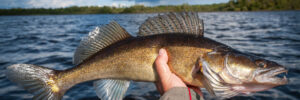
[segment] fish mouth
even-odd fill
[[[278,68],[273,68],[265,70],[259,71],[258,76],[255,77],[255,80],[259,83],[270,84],[278,86],[279,85],[283,85],[288,83],[288,81],[286,77],[288,71],[285,68],[279,67],[280,68],[276,67]]]
[[[254,81],[252,82],[246,82],[242,84],[237,85],[233,85],[232,89],[241,93],[250,94],[248,93],[254,92],[263,91],[277,86],[287,84],[288,82],[287,77],[286,79],[287,70],[283,68],[273,68],[271,69],[264,69],[257,72],[259,72],[257,76],[256,76]]]

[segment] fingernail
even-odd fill
[[[164,54],[164,50],[162,49],[159,50],[159,55],[163,55]]]

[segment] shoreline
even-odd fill
[[[299,11],[300,9],[300,0],[274,0],[276,1],[268,0],[230,0],[226,3],[211,4],[197,5],[191,5],[187,4],[177,5],[165,5],[153,6],[135,5],[128,7],[120,7],[120,8],[108,6],[71,6],[63,8],[18,8],[4,9],[0,9],[0,16],[8,16],[13,15],[11,16],[26,15],[71,15],[94,14],[142,14],[172,12],[253,12],[276,11]]]
[[[84,13],[78,14],[74,13],[70,14],[21,14],[17,15],[19,14],[13,15],[1,15],[0,13],[0,17],[3,16],[49,16],[53,15],[54,16],[59,15],[57,16],[62,15],[101,15],[99,14],[104,15],[116,15],[131,14],[152,14],[165,13],[167,12],[149,12],[147,13]],[[261,10],[257,11],[191,11],[190,12],[205,13],[220,13],[225,12],[223,13],[233,12],[237,12],[235,13],[242,12],[285,12],[296,11],[294,12],[300,11],[300,10]],[[172,12],[171,10],[170,12]],[[186,11],[188,12],[190,11],[188,11]]]

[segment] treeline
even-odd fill
[[[171,5],[162,6],[148,7],[141,5],[137,5],[129,7],[122,8],[110,7],[107,6],[101,7],[92,6],[88,7],[81,7],[73,6],[73,7],[49,9],[41,8],[24,9],[20,8],[8,9],[0,9],[0,15],[39,15],[60,14],[103,14],[124,13],[144,13],[165,12],[171,12],[169,11],[175,12],[190,11],[201,12],[222,11],[246,11],[277,10],[300,10],[300,0],[231,0],[227,3],[216,4],[206,5],[190,5],[186,4],[173,6]]]
[[[163,12],[168,12],[173,11],[171,12],[191,11],[198,11],[196,12],[205,11],[219,11],[221,6],[225,6],[225,4],[204,5],[194,5],[182,4],[184,5],[180,5],[174,6],[170,5],[164,6],[148,7],[141,5],[137,5],[129,7],[122,8],[110,7],[107,6],[101,7],[92,6],[88,7],[79,7],[75,6],[64,8],[47,9],[43,8],[25,9],[20,8],[10,9],[0,9],[0,15],[34,15],[39,14],[37,15],[62,14],[107,14],[126,13],[144,13]]]
[[[102,7],[93,7],[95,6],[87,7],[83,7],[71,6],[73,7],[61,8],[53,8],[55,9],[49,8],[50,9],[40,8],[24,9],[20,8],[6,9],[0,9],[0,15],[38,15],[36,14],[41,15],[58,14],[89,14],[106,13],[117,13],[121,12],[122,8],[106,7],[108,6]]]
[[[224,9],[224,10],[229,11],[253,11],[268,10],[266,11],[275,10],[300,10],[300,0],[230,0],[227,4],[227,5]]]

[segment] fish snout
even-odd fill
[[[262,84],[267,84],[279,86],[277,85],[283,85],[288,83],[288,78],[287,80],[286,76],[288,72],[288,70],[283,67],[277,67],[275,68],[276,67],[265,70],[259,71],[256,76],[255,79],[256,82]]]

